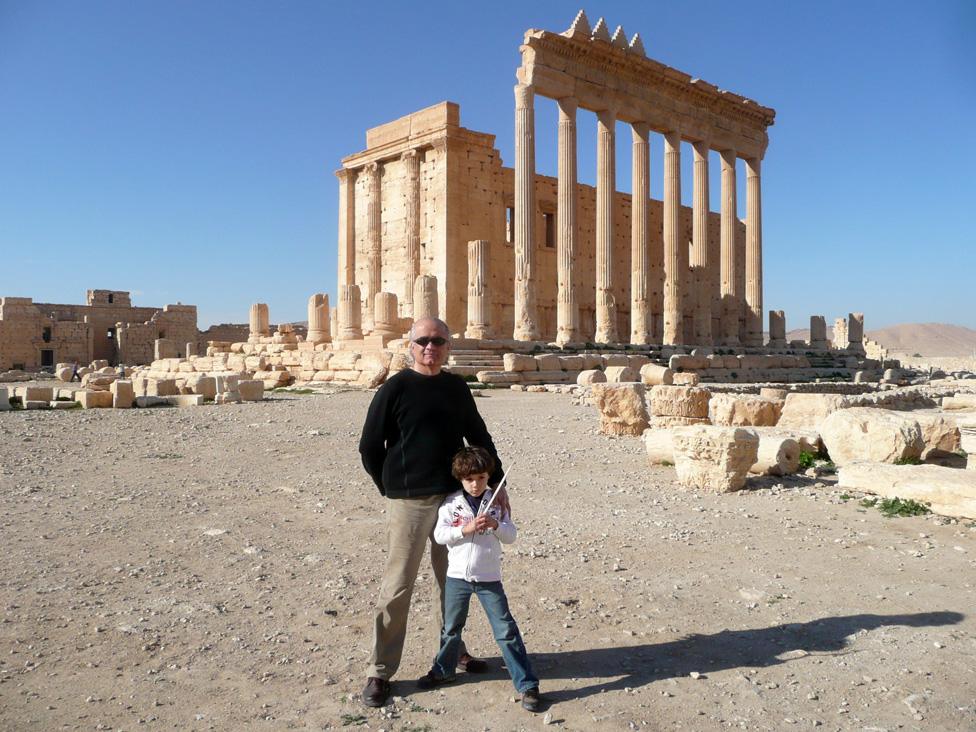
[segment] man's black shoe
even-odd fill
[[[469,653],[464,653],[459,658],[457,664],[457,668],[464,672],[476,674],[485,673],[488,671],[488,664],[483,660],[473,657]]]
[[[449,676],[445,677],[439,676],[432,670],[418,680],[417,681],[417,687],[423,690],[428,690],[456,681],[456,676]]]
[[[383,707],[386,703],[390,695],[391,688],[389,682],[383,679],[376,677],[369,677],[361,696],[364,704],[369,707]]]
[[[541,703],[538,687],[534,687],[523,692],[521,703],[524,709],[534,713],[540,711]]]

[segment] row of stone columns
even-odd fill
[[[340,181],[339,200],[339,286],[356,284],[356,185],[359,177],[363,176],[363,198],[366,229],[363,233],[365,256],[364,298],[365,302],[364,324],[368,330],[375,326],[375,297],[382,289],[382,186],[383,164],[373,161],[357,169],[342,169],[336,173]],[[404,316],[415,316],[414,309],[413,285],[420,270],[420,154],[415,148],[402,153],[399,159],[404,168],[405,246],[406,264],[403,310]]]
[[[707,345],[717,340],[712,332],[712,296],[708,271],[717,264],[708,260],[708,141],[692,141],[694,153],[693,255],[694,293],[685,292],[685,275],[689,266],[687,245],[681,239],[680,129],[664,131],[664,240],[660,266],[651,250],[649,223],[649,125],[644,122],[631,123],[633,139],[631,257],[631,343],[642,344],[657,339],[672,346],[685,343],[684,314],[692,314],[694,342]],[[735,150],[721,150],[722,172],[720,282],[723,330],[718,339],[722,345],[762,345],[762,249],[759,158],[747,158],[746,293],[741,292],[736,277],[735,231],[737,226]],[[534,269],[535,158],[534,91],[531,85],[521,84],[515,86],[515,319],[514,338],[531,341],[539,336]],[[575,265],[578,250],[576,98],[558,98],[557,265],[557,343],[581,341]],[[616,306],[613,294],[613,196],[615,188],[615,109],[597,110],[596,261],[596,341],[617,343]],[[653,293],[657,291],[661,267],[663,271],[663,330],[655,334],[651,314]],[[740,340],[743,295],[745,300],[745,343]]]

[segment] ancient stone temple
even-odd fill
[[[459,106],[447,101],[367,131],[365,150],[344,158],[339,172],[339,288],[358,286],[362,329],[367,336],[376,329],[378,293],[392,293],[402,320],[418,314],[418,276],[436,284],[436,311],[461,335],[534,341],[733,346],[763,346],[761,168],[775,111],[646,57],[639,34],[628,38],[620,26],[612,34],[602,18],[592,27],[582,10],[565,33],[531,30],[525,34],[515,89],[515,168],[504,167],[492,135],[461,127]],[[632,138],[631,195],[615,190],[615,136],[622,125]],[[596,145],[597,177],[595,188],[577,182],[577,151],[582,143]],[[535,148],[544,137],[558,143],[557,178],[536,174]],[[557,130],[538,130],[534,118],[535,103],[543,97],[555,100],[559,114]],[[681,206],[681,154],[693,156],[693,207]],[[721,166],[721,210],[709,210],[709,166]],[[587,112],[597,116],[597,140],[581,141],[577,135],[577,118]],[[744,221],[736,201],[736,177],[740,168],[747,178]],[[662,199],[651,197],[651,166],[663,168]],[[662,158],[652,159],[651,133],[661,138]],[[388,312],[382,329],[390,329]]]

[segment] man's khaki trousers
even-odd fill
[[[433,541],[433,530],[437,521],[438,509],[444,499],[443,495],[388,500],[388,553],[374,619],[373,647],[366,676],[389,680],[398,670],[401,660],[412,593],[426,545],[431,544],[431,564],[439,593],[438,622],[438,645],[443,621],[444,590],[448,563],[447,548]],[[432,658],[438,649],[433,649]],[[466,652],[462,644],[462,654]]]

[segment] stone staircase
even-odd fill
[[[452,350],[445,370],[463,377],[469,376],[473,377],[481,370],[500,371],[504,369],[502,352],[491,350],[469,349]]]

